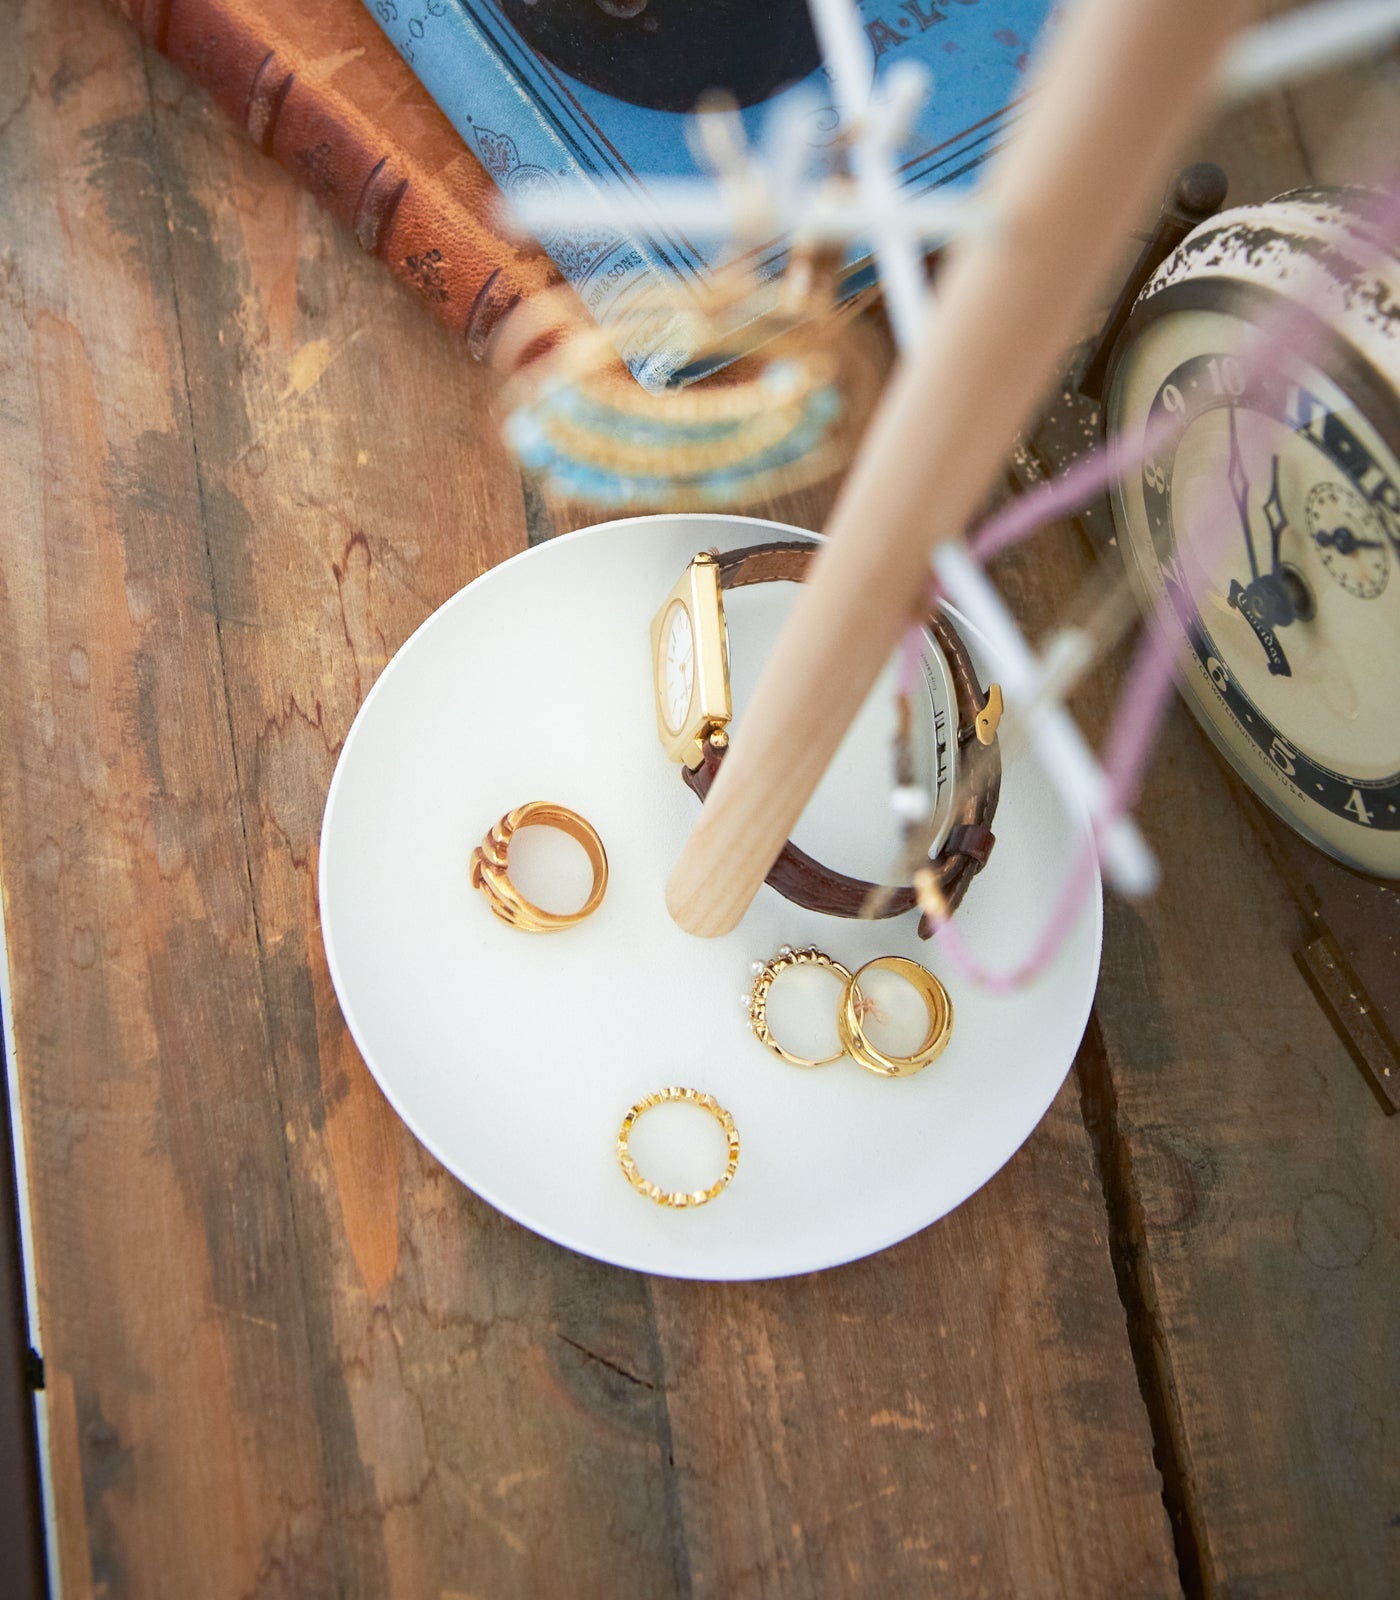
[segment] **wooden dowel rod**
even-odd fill
[[[964,240],[950,253],[918,347],[895,373],[827,525],[829,541],[816,559],[667,887],[667,906],[679,926],[702,937],[723,935],[739,922],[930,585],[929,551],[937,541],[960,536],[1051,381],[1140,214],[1160,192],[1171,160],[1203,108],[1223,46],[1246,18],[1243,0],[1080,0],[1050,43],[1015,137],[993,164],[986,191],[998,218],[989,230]]]

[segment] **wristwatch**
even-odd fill
[[[727,751],[732,708],[724,591],[769,581],[802,581],[818,545],[809,542],[773,541],[722,554],[707,550],[694,556],[650,625],[658,733],[668,755],[680,765],[683,780],[704,801]],[[946,915],[956,909],[974,876],[985,865],[995,840],[991,827],[999,797],[1001,765],[996,729],[1001,695],[995,684],[983,691],[964,643],[942,610],[935,609],[926,620],[925,674],[931,699],[931,720],[937,730],[933,806],[935,848],[927,864]],[[785,898],[808,909],[843,917],[893,917],[917,906],[914,885],[880,886],[828,869],[789,840],[765,880]],[[928,938],[937,924],[927,914],[920,918],[920,935]]]

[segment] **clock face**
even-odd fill
[[[1252,378],[1240,358],[1252,330],[1225,311],[1176,308],[1147,321],[1117,367],[1109,400],[1109,426],[1130,442],[1167,417],[1180,425],[1179,436],[1120,484],[1115,512],[1130,577],[1185,647],[1179,659],[1186,696],[1226,755],[1258,792],[1301,832],[1346,863],[1382,877],[1400,877],[1400,577],[1400,463],[1366,415],[1328,374],[1302,362]]]
[[[684,727],[694,691],[695,677],[694,633],[689,612],[678,599],[672,603],[661,629],[661,658],[658,667],[662,714],[671,732],[678,732]]]

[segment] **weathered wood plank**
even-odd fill
[[[312,1362],[268,1039],[220,659],[166,251],[166,223],[140,57],[125,27],[94,5],[17,16],[5,50],[0,195],[5,260],[0,317],[0,472],[6,508],[0,569],[0,823],[21,1101],[26,1128],[64,1593],[189,1596],[217,1572],[226,1593],[316,1594],[307,1537],[321,1521],[318,1449],[310,1406]]]
[[[966,1208],[888,1256],[798,1283],[718,1288],[631,1278],[558,1251],[496,1217],[445,1176],[393,1119],[349,1046],[319,959],[314,902],[315,835],[333,758],[361,696],[403,636],[456,586],[524,542],[520,490],[490,431],[486,393],[458,354],[212,113],[154,60],[155,118],[140,139],[88,103],[79,126],[107,128],[105,191],[126,208],[119,251],[97,243],[111,219],[87,216],[93,258],[49,279],[48,295],[81,295],[83,349],[37,359],[56,483],[98,481],[102,451],[127,445],[114,409],[142,405],[183,443],[83,499],[105,538],[67,522],[51,490],[43,627],[31,618],[3,714],[29,764],[44,767],[43,733],[91,788],[95,748],[126,788],[149,784],[151,726],[171,794],[184,773],[221,799],[192,885],[151,833],[153,865],[114,880],[124,836],[109,831],[76,858],[96,886],[80,919],[26,889],[27,944],[15,961],[46,984],[64,949],[89,954],[105,1010],[76,979],[20,1022],[68,1052],[33,1099],[50,1165],[35,1194],[60,1243],[86,1244],[52,1275],[54,1306],[110,1296],[142,1337],[133,1368],[170,1342],[198,1265],[256,1318],[277,1298],[266,1269],[243,1282],[244,1209],[269,1198],[305,1283],[276,1329],[226,1335],[225,1372],[203,1356],[182,1443],[131,1436],[106,1406],[136,1407],[122,1370],[83,1413],[82,1366],[120,1361],[95,1328],[58,1370],[59,1411],[84,1416],[59,1443],[61,1497],[76,1508],[65,1539],[111,1591],[197,1593],[211,1571],[240,1582],[256,1556],[274,1593],[613,1593],[621,1575],[641,1593],[1172,1593],[1175,1581],[1103,1239],[1104,1220],[1072,1087],[1021,1156]],[[1150,1204],[1173,1195],[1185,1128],[1219,1110],[1199,1029],[1181,1047],[1198,1086],[1175,1108],[1161,1029],[1138,1001],[1100,1026],[1117,1081],[1147,1065],[1165,1160],[1139,1144],[1141,1109],[1119,1083],[1119,1124],[1151,1238],[1172,1380],[1186,1385],[1182,1437],[1208,1458],[1199,1501],[1222,1528],[1211,1570],[1247,1590],[1251,1475],[1276,1494],[1282,1426],[1247,1452],[1230,1435],[1231,1387],[1267,1409],[1289,1400],[1219,1345],[1240,1331],[1215,1319],[1238,1263],[1218,1217],[1205,1264]],[[82,723],[74,654],[131,579],[108,568],[113,529],[151,584],[145,626],[170,628],[126,674],[88,648],[87,683],[107,696],[101,715]],[[152,1203],[184,1212],[155,1236],[169,1257],[159,1285],[112,1196],[162,1116],[180,1185]],[[149,1077],[150,1031],[129,1039],[125,948],[109,949],[113,923],[172,927],[149,960],[166,1076]],[[83,1161],[74,1101],[93,1123],[122,1135],[76,1226],[65,1160]],[[294,1372],[233,1464],[204,1457],[189,1488],[178,1451],[252,1425],[241,1407],[266,1398],[281,1364]],[[53,786],[0,791],[11,886],[13,818],[54,812]],[[1173,962],[1194,904],[1185,894],[1165,911],[1160,935]],[[19,586],[45,544],[26,522],[5,578]],[[287,1174],[269,1188],[253,1159],[286,1133]],[[771,515],[820,526],[820,494],[773,506]],[[1053,590],[1058,562],[1040,554],[1022,565],[1027,584]],[[1299,1392],[1317,1389],[1309,1352],[1283,1350]],[[51,165],[79,149],[74,128],[46,127]],[[105,351],[94,396],[77,405],[90,343]],[[165,278],[111,290],[113,259]],[[1260,1524],[1287,1558],[1286,1499]],[[1237,1139],[1225,1189],[1262,1158]],[[233,960],[222,942],[211,905],[242,930]],[[94,92],[69,60],[58,98]],[[1375,1324],[1366,1296],[1351,1304],[1353,1337]],[[1202,781],[1194,766],[1169,795],[1178,806]],[[234,1485],[238,1515],[204,1515]],[[1203,1316],[1172,1243],[1202,1281]],[[1169,969],[1161,1003],[1189,1007]],[[1141,973],[1119,956],[1115,995]],[[1277,1329],[1251,1347],[1278,1361]],[[92,46],[126,61],[110,30]],[[1244,1296],[1259,1316],[1262,1273]],[[1203,955],[1190,981],[1216,981]],[[239,1055],[255,1021],[265,1042]],[[1318,1461],[1295,1439],[1299,1472]]]
[[[1101,1201],[1072,1078],[1029,1143],[987,1187],[938,1225],[880,1256],[824,1275],[783,1283],[710,1288],[670,1281],[653,1285],[668,1378],[672,1429],[696,1593],[718,1596],[821,1596],[875,1593],[953,1596],[1170,1596],[1179,1592],[1146,1423],[1124,1347],[1122,1318],[1112,1281]]]
[[[1400,1464],[1388,1442],[1400,1420],[1393,1375],[1400,1352],[1394,1310],[1400,1271],[1400,1171],[1394,1158],[1393,1132],[1289,956],[1303,921],[1269,866],[1201,735],[1177,716],[1158,755],[1145,816],[1171,850],[1167,881],[1152,903],[1113,909],[1097,1013],[1116,1096],[1118,1155],[1139,1209],[1149,1329],[1179,1424],[1178,1446],[1198,1519],[1194,1533],[1206,1592],[1378,1596],[1394,1593],[1400,1572],[1393,1522],[1400,1495]]]
[[[319,819],[335,758],[357,708],[390,655],[427,614],[480,571],[526,545],[520,481],[499,444],[486,375],[162,62],[151,61],[162,176],[173,210],[172,252],[227,675],[276,1076],[283,1102],[297,1226],[307,1255],[307,1313],[318,1358],[316,1413],[338,1538],[354,1549],[345,1594],[610,1594],[619,1570],[643,1593],[673,1592],[681,1540],[668,1470],[665,1402],[646,1283],[554,1248],[501,1218],[448,1177],[400,1125],[358,1058],[335,1005],[320,943],[315,887]]]
[[[1182,705],[1173,706],[1137,812],[1164,861],[1164,885],[1148,902],[1108,901],[1102,978],[1079,1070],[1095,1128],[1129,1323],[1147,1390],[1187,1594],[1380,1597],[1394,1593],[1400,1573],[1394,1526],[1400,1470],[1389,1441],[1400,1424],[1394,1308],[1400,1273],[1400,1171],[1394,1159],[1392,1130],[1291,958],[1309,924],[1280,881],[1208,741]],[[1001,587],[1024,616],[1061,614],[1093,560],[1069,530],[1050,531],[998,567]],[[1075,700],[1086,727],[1102,729],[1120,673],[1102,672]]]

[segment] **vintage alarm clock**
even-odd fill
[[[1161,608],[1183,646],[1181,680],[1185,697],[1215,743],[1257,794],[1299,834],[1349,867],[1382,879],[1400,880],[1400,294],[1400,258],[1379,237],[1379,198],[1366,192],[1308,190],[1220,213],[1196,227],[1151,276],[1113,346],[1104,393],[1107,429],[1131,443],[1164,413],[1183,424],[1174,444],[1158,451],[1120,482],[1111,505],[1120,547],[1140,602]],[[1284,301],[1299,307],[1294,326],[1322,329],[1303,359],[1295,349],[1258,373],[1243,358],[1256,324]],[[1222,505],[1233,525],[1218,529]]]

